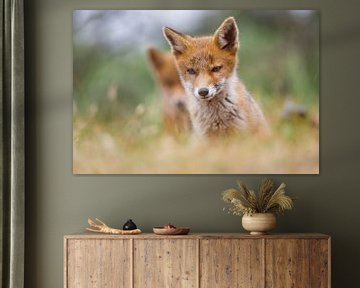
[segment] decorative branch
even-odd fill
[[[274,182],[269,179],[264,179],[261,184],[258,193],[248,189],[243,182],[238,182],[238,189],[228,189],[222,193],[224,202],[230,203],[229,213],[240,216],[245,215],[250,215],[258,213],[266,213],[283,214],[287,210],[293,209],[294,205],[294,198],[285,194],[286,185],[283,183],[274,191]]]
[[[122,235],[133,235],[140,234],[143,232],[139,229],[131,230],[124,230],[112,228],[110,227],[100,220],[96,218],[94,219],[97,221],[94,221],[90,218],[88,218],[88,224],[92,227],[90,228],[86,228],[87,232],[88,231],[94,232],[107,234]]]

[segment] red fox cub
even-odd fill
[[[189,113],[186,106],[186,94],[180,80],[175,64],[173,55],[170,53],[163,52],[154,48],[149,48],[148,51],[149,60],[151,63],[158,85],[161,89],[164,115],[164,122],[166,130],[171,133],[176,135],[185,133],[190,131],[191,123]]]
[[[195,133],[206,136],[215,136],[221,134],[225,134],[240,133],[245,131],[254,132],[262,130],[267,130],[267,124],[262,111],[244,85],[238,78],[236,74],[237,58],[237,54],[239,46],[238,33],[238,29],[234,18],[230,17],[225,20],[218,29],[213,36],[203,37],[192,37],[181,33],[167,27],[163,28],[164,35],[172,48],[173,55],[175,56],[177,68],[183,85],[188,95],[188,108]]]

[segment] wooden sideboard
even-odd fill
[[[330,237],[322,234],[276,234],[261,236],[252,236],[245,234],[192,234],[184,236],[160,236],[153,234],[143,234],[135,236],[119,236],[92,234],[65,235],[64,244],[64,288],[71,288],[171,288],[175,287],[188,288],[234,288],[238,287],[245,288],[327,288],[331,286],[330,265]]]

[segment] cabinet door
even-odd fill
[[[66,256],[67,260],[67,267],[65,281],[65,287],[70,288],[127,288],[131,287],[131,249],[130,240],[104,240],[106,239],[92,240],[87,239],[83,240],[68,239],[67,242]]]
[[[313,239],[310,243],[310,288],[326,288],[330,287],[330,255],[330,240],[324,239]]]
[[[264,283],[263,242],[259,239],[205,239],[200,241],[200,287],[225,288],[256,288],[263,287]]]
[[[134,288],[152,288],[161,287],[172,288],[176,287],[181,288],[188,288],[197,287],[197,240],[191,239],[140,239],[134,241]]]
[[[266,287],[282,288],[286,288],[290,287],[295,288],[300,288],[309,287],[309,272],[310,268],[309,255],[309,240],[303,239],[266,239]]]

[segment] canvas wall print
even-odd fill
[[[75,10],[73,14],[73,174],[319,174],[319,97],[319,12],[311,10],[118,10]]]

